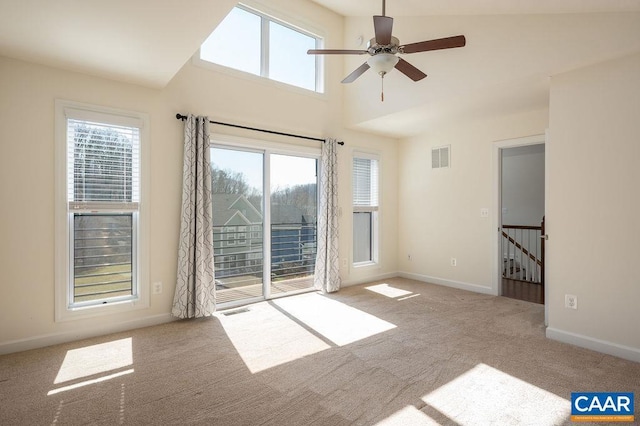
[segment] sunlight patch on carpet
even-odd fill
[[[440,424],[424,413],[413,406],[406,406],[385,419],[375,424],[375,426],[405,426],[409,425],[414,426],[435,426]]]
[[[132,338],[127,338],[71,350],[67,352],[55,379],[54,384],[62,383],[98,374],[110,372],[133,364],[132,343]]]
[[[396,298],[405,296],[413,294],[412,292],[394,287],[386,283],[381,283],[383,284],[379,284],[365,287],[366,289],[390,298]]]
[[[47,394],[49,396],[57,394],[63,392],[80,388],[86,386],[95,384],[110,380],[130,374],[134,373],[134,369],[129,369],[127,370],[89,380],[76,383],[49,391]]]
[[[227,316],[220,313],[215,314],[238,353],[250,371],[255,373],[311,355],[330,348],[330,346],[274,307],[265,302],[250,306],[249,311],[239,315]]]
[[[422,397],[423,401],[461,425],[484,424],[560,424],[569,419],[571,410],[569,401],[545,390],[484,364],[479,364],[453,380],[430,393]]]
[[[397,326],[375,316],[316,293],[310,293],[302,295],[279,299],[273,302],[293,317],[337,345],[343,346],[395,328]]]

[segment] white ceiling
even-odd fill
[[[386,5],[386,16],[422,16],[445,15],[486,15],[509,14],[545,14],[568,13],[594,13],[640,11],[640,0],[387,0]],[[344,16],[361,16],[380,15],[382,11],[382,0],[311,0]]]
[[[345,88],[345,124],[349,127],[397,137],[407,136],[428,130],[434,123],[452,117],[467,118],[548,107],[549,76],[594,63],[640,51],[640,0],[388,0],[386,13],[395,18],[393,34],[404,44],[463,33],[468,39],[465,48],[405,55],[405,59],[427,73],[428,77],[416,84],[396,71],[385,77],[385,103],[379,102],[380,78],[370,71]],[[138,0],[80,1],[76,0],[0,0],[0,55],[151,87],[164,87],[192,56],[202,42],[237,2],[233,0],[182,0],[178,1]],[[346,17],[343,44],[332,48],[359,48],[358,39],[368,40],[373,34],[372,15],[381,13],[382,0],[312,0]],[[345,75],[364,61],[362,57],[332,57],[326,61],[342,61]],[[259,0],[268,5],[273,0]]]
[[[404,55],[404,59],[427,73],[428,77],[416,84],[395,70],[385,77],[385,102],[380,102],[380,77],[369,71],[345,88],[346,126],[400,138],[428,131],[442,121],[480,118],[548,108],[550,77],[564,72],[640,51],[640,0],[387,0],[386,15],[394,17],[393,33],[403,44],[461,34],[466,36],[467,44],[464,48]],[[361,49],[360,39],[369,40],[373,35],[372,15],[382,14],[382,0],[312,0],[346,17],[344,45],[326,48]],[[347,56],[345,60],[344,76],[364,62],[362,56]]]
[[[402,44],[461,34],[466,35],[467,43],[463,48],[403,55],[403,58],[426,73],[428,77],[418,82],[414,82],[394,70],[385,77],[385,101],[380,103],[380,77],[369,71],[345,88],[346,122],[348,127],[399,137],[409,136],[427,131],[443,121],[481,118],[547,108],[549,104],[550,77],[596,63],[640,52],[640,12],[599,14],[545,14],[398,17],[394,19],[393,33]],[[360,36],[371,37],[373,32],[372,17],[352,17],[346,19],[344,48],[356,48]],[[364,58],[357,56],[350,56],[345,59],[345,75],[362,63]]]
[[[237,2],[233,0],[181,0],[177,1],[135,0],[86,1],[80,0],[0,0],[0,55],[153,87],[162,87],[166,85]]]

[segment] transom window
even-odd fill
[[[320,38],[310,33],[246,7],[238,5],[233,9],[201,46],[199,56],[201,60],[217,64],[317,92],[323,92],[320,75],[320,64],[321,58],[317,55],[307,55],[307,50],[320,47]]]

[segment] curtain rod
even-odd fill
[[[298,138],[317,141],[324,142],[326,141],[323,139],[306,136],[275,131],[263,129],[244,126],[229,123],[221,122],[210,120],[209,122],[212,124],[216,124],[226,126],[243,129],[267,133]],[[175,118],[184,121],[187,119],[187,116],[177,113]],[[344,145],[344,142],[338,142],[339,145]]]

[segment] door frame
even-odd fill
[[[501,242],[502,236],[500,230],[502,220],[501,179],[502,172],[501,167],[501,155],[503,149],[542,144],[545,145],[545,218],[548,219],[546,214],[548,191],[548,150],[547,137],[548,131],[543,134],[540,134],[524,137],[495,141],[492,145],[492,178],[493,182],[492,189],[492,199],[494,211],[496,212],[492,219],[492,227],[495,236],[492,240],[492,293],[497,296],[501,295],[501,287],[502,275],[500,266],[502,257],[501,248]],[[545,312],[545,325],[548,325],[548,291],[547,268],[545,268],[544,286]]]

